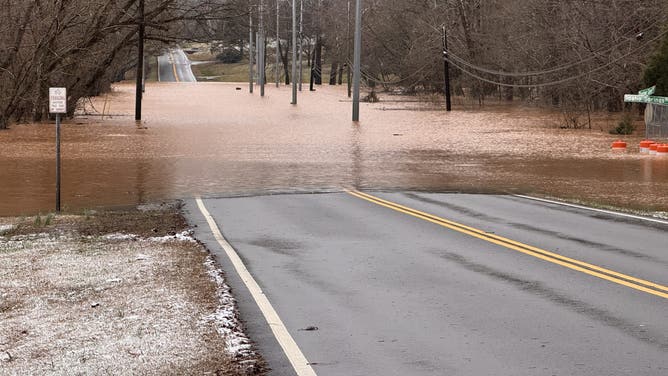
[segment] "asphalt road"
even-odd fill
[[[345,193],[204,199],[203,203],[266,296],[317,375],[668,375],[668,225],[506,196],[414,193],[371,193],[377,198]],[[247,322],[249,335],[255,340],[276,376],[296,374],[272,332],[275,322],[270,327],[212,231],[194,200],[185,206],[191,221],[197,225],[196,235],[216,254],[238,299],[242,316]]]
[[[158,81],[161,82],[198,82],[197,81],[191,69],[191,63],[184,51],[180,49],[170,49],[168,52],[158,57]]]

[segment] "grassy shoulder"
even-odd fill
[[[249,63],[247,59],[237,63],[224,63],[219,61],[215,61],[213,57],[209,56],[207,57],[200,54],[195,57],[189,56],[196,63],[192,65],[192,70],[198,81],[203,82],[248,82],[249,76]],[[275,82],[275,74],[274,65],[272,64],[267,67],[266,73],[267,75],[267,81],[270,83]],[[304,63],[302,74],[302,82],[308,85],[310,78],[310,68]],[[323,83],[328,83],[331,69],[330,64],[323,66]],[[282,65],[280,67],[280,77],[281,83],[285,83],[285,78]],[[346,77],[344,72],[343,82],[346,82]]]
[[[0,220],[0,322],[0,367],[10,374],[196,374],[251,375],[262,374],[262,362],[243,333],[229,289],[224,282],[223,275],[207,251],[189,235],[186,223],[177,206],[172,204],[132,211],[89,213],[79,216],[54,216]]]
[[[203,82],[243,82],[248,81],[249,71],[248,62],[243,63],[225,64],[221,62],[203,62],[200,64],[192,64],[192,70],[198,81]]]

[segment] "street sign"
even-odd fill
[[[649,96],[645,95],[626,94],[625,96],[624,94],[624,102],[639,103],[648,103]]]
[[[638,94],[641,95],[649,96],[653,95],[656,91],[656,86],[652,86],[652,87],[645,89],[639,91]]]
[[[49,88],[49,112],[53,114],[63,114],[67,113],[67,92],[66,88]]]
[[[645,95],[640,95],[628,94],[624,96],[624,102],[639,103],[648,103],[664,105],[668,105],[668,97],[651,96]]]

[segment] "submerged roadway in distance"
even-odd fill
[[[667,375],[668,365],[668,223],[653,222],[508,196],[404,192],[382,193],[356,191],[325,194],[295,194],[207,199],[200,202],[247,268],[309,364],[302,365],[320,376],[331,375]],[[274,319],[269,325],[229,257],[212,234],[212,228],[195,200],[186,202],[187,216],[197,227],[196,234],[218,258],[236,295],[249,334],[272,368],[272,376],[297,374],[272,332],[278,325]]]
[[[198,82],[191,69],[191,63],[183,49],[171,49],[164,54],[158,57],[158,82],[183,82],[185,83]]]

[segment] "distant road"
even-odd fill
[[[197,81],[191,69],[191,63],[184,51],[181,49],[170,49],[168,52],[158,57],[158,81],[161,82],[198,82]]]
[[[213,199],[187,203],[186,209],[199,237],[217,255],[236,294],[247,328],[276,375],[296,375],[273,334],[285,344],[288,331],[308,362],[298,374],[326,376],[351,375],[668,375],[668,224],[654,222],[516,197],[455,194],[350,192],[346,193],[303,195],[299,194]],[[282,322],[270,314],[265,321],[244,283],[231,264],[232,256],[212,236],[214,226],[219,228],[257,282],[256,294],[269,300]],[[211,213],[206,222],[203,208]]]

